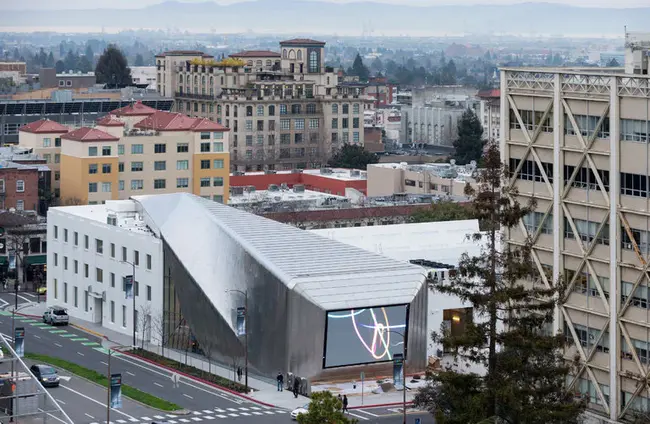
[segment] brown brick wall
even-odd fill
[[[0,168],[0,180],[4,180],[5,195],[4,200],[0,194],[0,209],[4,209],[17,208],[17,200],[24,200],[24,210],[38,210],[38,169],[22,169]],[[18,179],[25,181],[24,188],[24,192],[16,192]]]

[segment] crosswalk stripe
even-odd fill
[[[207,415],[203,417],[207,420],[212,420],[215,418],[209,415]]]
[[[228,411],[232,411],[235,412],[238,410],[234,408],[227,408]]]
[[[232,417],[236,417],[240,416],[238,414],[230,413],[231,414],[227,414]]]
[[[181,422],[186,423],[190,422],[189,420],[181,418],[181,419],[178,420]]]
[[[246,411],[250,410],[249,409],[249,408],[240,407],[239,410]]]
[[[191,420],[198,422],[202,421],[204,419],[197,417],[192,417]]]
[[[255,415],[259,415],[257,416],[262,415],[264,414],[262,412],[254,411],[253,414]]]
[[[208,414],[214,413],[212,412],[214,411],[209,410],[203,410],[203,413]]]
[[[272,411],[267,411],[269,410],[263,412],[270,415],[274,414],[274,412]]]
[[[222,418],[227,418],[227,416],[223,415],[216,415],[217,417]]]
[[[176,421],[174,420],[167,420],[167,423],[172,424],[176,424]]]
[[[161,420],[165,418],[164,417],[159,415],[153,417],[157,419],[157,420]]]
[[[252,414],[245,412],[240,412],[240,415],[245,416],[249,416]]]
[[[134,422],[139,422],[139,420],[135,418],[130,418],[129,421]]]
[[[123,424],[127,422],[127,421],[120,419],[116,420],[117,423]]]
[[[218,408],[215,408],[215,411],[222,413],[225,413],[226,411],[222,409]]]
[[[250,407],[251,410],[260,410],[260,408],[258,407]]]
[[[348,414],[353,416],[362,420],[369,420],[369,418],[367,418],[367,417],[355,414],[348,411]]]
[[[151,421],[151,418],[147,417],[142,417],[141,420],[146,421]]]

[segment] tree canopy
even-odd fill
[[[358,76],[360,81],[368,81],[370,74],[369,70],[364,64],[362,58],[358,52],[351,68],[348,68],[347,74],[353,76]]]
[[[340,401],[328,391],[312,392],[307,414],[300,414],[297,418],[298,424],[352,424],[358,421],[348,418],[342,411],[342,406]]]
[[[131,74],[126,57],[116,45],[110,44],[99,58],[95,70],[95,74],[97,78],[97,83],[102,84],[106,84],[120,86],[130,85],[132,82]]]
[[[329,166],[333,167],[346,168],[361,169],[365,170],[369,164],[373,164],[379,162],[379,157],[374,153],[366,151],[362,146],[354,144],[346,144],[329,160]]]
[[[495,143],[489,143],[484,159],[484,166],[477,177],[477,188],[467,185],[465,192],[473,198],[471,206],[477,218],[485,223],[486,230],[471,236],[484,247],[478,256],[461,255],[456,275],[447,281],[430,281],[431,290],[457,297],[473,309],[455,324],[458,331],[449,331],[450,326],[444,327],[432,337],[456,363],[436,372],[427,371],[427,385],[419,390],[414,400],[415,405],[426,409],[435,417],[438,424],[469,424],[492,423],[527,424],[578,424],[586,403],[575,399],[567,383],[573,366],[563,358],[564,336],[551,331],[555,307],[567,286],[561,281],[554,282],[542,277],[532,260],[530,240],[520,245],[508,244],[501,247],[498,240],[501,231],[515,228],[523,218],[534,210],[534,201],[523,206],[517,202],[517,188],[501,185],[507,175],[507,167],[501,162],[499,148]],[[485,373],[475,373],[458,364],[462,361],[469,367],[485,369]]]
[[[452,221],[459,220],[474,219],[475,215],[473,209],[460,203],[449,200],[443,200],[432,204],[430,209],[420,209],[411,214],[410,221],[416,223],[429,222]]]
[[[459,165],[464,165],[469,163],[473,160],[478,162],[481,158],[485,144],[483,137],[483,128],[479,119],[472,110],[468,108],[461,117],[458,122],[458,137],[453,143],[455,150],[453,157]]]

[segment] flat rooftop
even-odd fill
[[[302,170],[303,174],[311,175],[345,181],[367,180],[367,172],[363,170],[359,170],[342,168],[324,168],[323,170],[319,169],[308,169]],[[285,175],[292,174],[294,171],[286,170],[281,171],[277,171],[273,174],[267,174],[263,171],[255,172],[247,172],[242,175],[238,175],[239,177],[244,176],[278,175]]]
[[[240,205],[258,203],[302,202],[312,202],[315,204],[322,204],[328,202],[345,202],[349,201],[346,197],[308,190],[300,191],[295,191],[292,189],[281,189],[277,191],[261,190],[246,192],[242,194],[231,194],[229,198],[229,205],[235,206]]]
[[[137,210],[137,206],[135,202],[131,200],[111,200],[103,204],[60,207],[55,207],[50,209],[80,217],[89,220],[108,225],[108,216],[116,217],[116,227],[128,231],[143,235],[152,235],[154,234],[146,224]]]
[[[411,165],[403,162],[401,163],[379,163],[370,165],[368,166],[384,168],[401,169],[413,172],[428,173],[443,178],[447,178],[462,181],[466,181],[469,179],[473,179],[473,175],[477,170],[476,166],[472,165],[457,165],[450,163],[437,163],[417,164]]]

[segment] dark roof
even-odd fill
[[[69,128],[54,121],[46,119],[42,119],[23,126],[18,129],[21,131],[39,134],[50,134],[67,133],[69,130]]]
[[[169,112],[158,111],[134,125],[134,128],[146,130],[167,131],[192,131],[196,132],[205,131],[227,131],[229,129],[217,123],[204,118],[192,118],[182,114]]]
[[[91,142],[114,141],[119,141],[119,138],[100,130],[93,128],[83,127],[66,134],[60,137],[64,139],[82,142]]]
[[[243,51],[233,54],[231,54],[230,57],[254,58],[258,57],[273,58],[279,58],[281,57],[280,53],[275,52],[266,50],[247,50]]]
[[[209,57],[213,57],[212,55],[206,54],[204,52],[196,50],[173,50],[171,51],[167,51],[160,54],[156,55],[156,57],[175,56],[196,56]]]
[[[21,214],[16,212],[6,211],[0,211],[0,227],[7,228],[17,227],[32,224],[36,224],[37,220],[32,217]]]
[[[327,43],[324,42],[311,39],[303,38],[297,38],[293,39],[287,40],[280,42],[280,45],[314,45],[323,46]]]

